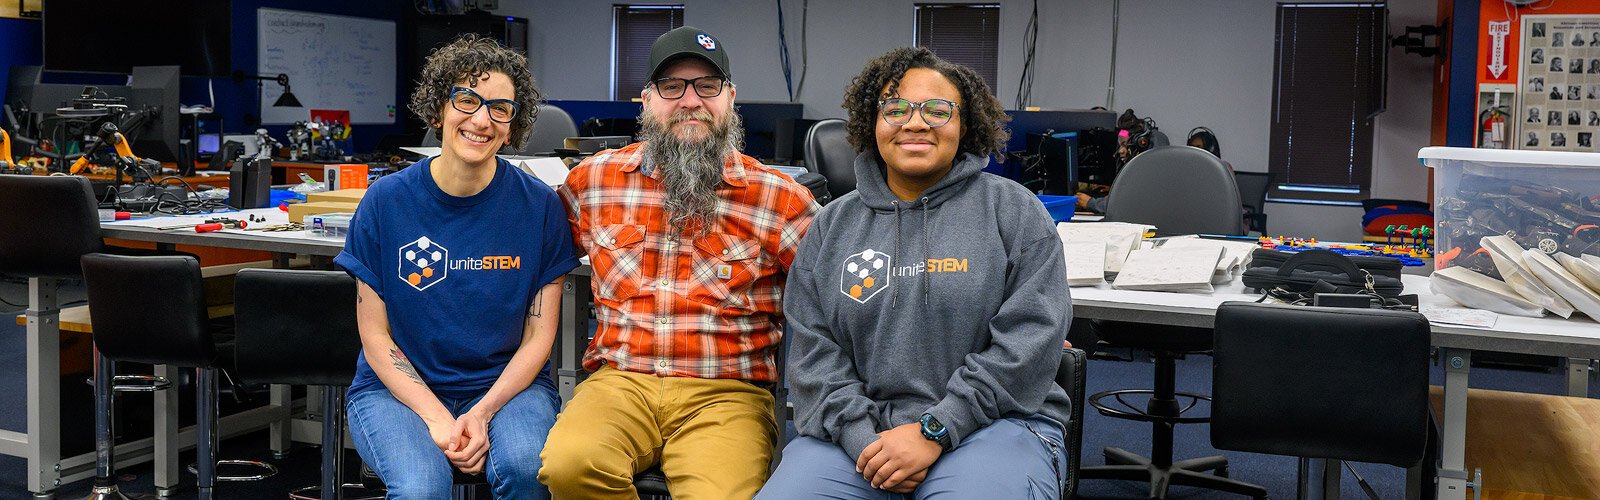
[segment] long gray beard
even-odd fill
[[[665,188],[664,207],[675,233],[690,228],[699,228],[702,232],[709,229],[708,224],[715,214],[718,201],[716,190],[722,177],[723,165],[728,155],[735,153],[742,144],[743,127],[739,114],[730,112],[721,123],[714,123],[705,139],[699,142],[684,141],[669,131],[672,125],[691,117],[713,124],[708,113],[702,112],[673,115],[669,124],[662,124],[647,113],[641,113],[641,138],[645,143],[646,152],[655,168],[661,171],[660,179]]]

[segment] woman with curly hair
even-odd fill
[[[857,189],[824,207],[804,237],[791,270],[784,297],[791,342],[788,372],[800,435],[786,447],[780,466],[757,498],[887,498],[894,494],[964,498],[1058,498],[1066,463],[1061,444],[1071,402],[1053,380],[1071,313],[1062,247],[1049,216],[1034,195],[1015,182],[981,172],[991,154],[1001,151],[1007,135],[1003,107],[973,70],[944,61],[925,48],[899,48],[872,60],[847,88],[848,138],[858,155],[854,162]]]
[[[357,320],[363,350],[349,391],[347,408],[351,435],[358,452],[385,482],[390,498],[449,498],[453,470],[486,475],[496,498],[549,498],[549,493],[537,480],[540,452],[560,406],[548,359],[556,331],[563,275],[578,265],[564,209],[553,189],[495,156],[503,145],[519,146],[526,140],[540,98],[524,56],[483,37],[468,35],[438,49],[428,58],[409,106],[442,139],[441,153],[373,183],[358,208],[344,249],[334,260],[358,280]]]

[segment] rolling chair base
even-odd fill
[[[87,500],[131,500],[121,493],[115,485],[110,486],[94,486],[91,490]]]
[[[1228,478],[1226,458],[1219,456],[1207,457],[1178,461],[1169,466],[1155,465],[1147,458],[1120,448],[1109,447],[1104,450],[1107,465],[1081,468],[1080,479],[1109,479],[1139,481],[1148,481],[1150,485],[1149,499],[1166,499],[1169,487],[1173,485],[1196,487],[1244,495],[1259,499],[1267,498],[1267,492],[1263,487]],[[1205,471],[1215,471],[1215,475],[1205,473]]]
[[[371,489],[360,483],[347,483],[342,485],[340,495],[335,497],[344,500],[383,500],[387,493],[382,489]],[[310,486],[292,490],[289,496],[289,500],[325,500],[321,493],[321,486]]]
[[[245,466],[258,468],[263,471],[261,474],[251,475],[226,475],[218,474],[215,479],[218,482],[259,481],[273,476],[277,474],[278,470],[275,466],[263,462],[247,460],[216,460],[217,467],[226,466]],[[196,464],[189,464],[186,469],[192,474],[198,475],[198,468]]]

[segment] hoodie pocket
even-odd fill
[[[760,272],[760,250],[756,241],[719,233],[711,233],[694,241],[695,250],[691,268],[689,297],[698,302],[719,307],[748,311],[752,310],[750,291]]]
[[[596,276],[594,292],[598,298],[615,302],[623,301],[636,295],[640,286],[643,263],[644,231],[643,226],[635,225],[615,224],[597,227],[592,230],[592,238],[597,248],[591,257],[594,262],[592,268],[596,270],[603,270],[603,274]]]

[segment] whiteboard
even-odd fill
[[[286,124],[307,120],[311,109],[350,110],[352,124],[394,124],[396,109],[396,24],[392,21],[264,8],[257,8],[258,51],[258,74],[264,75],[288,74],[292,93],[305,106],[300,108],[270,106],[282,94],[282,87],[273,82],[263,82],[260,114],[266,124]]]

